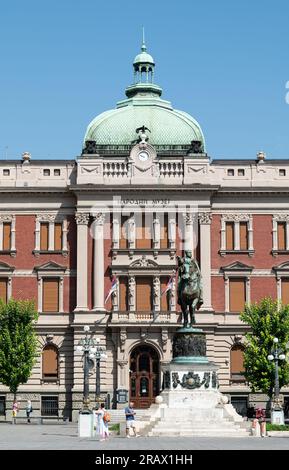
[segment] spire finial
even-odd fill
[[[143,25],[142,30],[142,45],[141,50],[144,52],[146,52],[147,48],[146,50],[145,39],[145,30]]]

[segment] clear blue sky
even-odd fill
[[[214,158],[255,157],[257,151],[264,150],[270,158],[289,157],[289,105],[285,102],[286,84],[289,79],[289,0],[172,0],[148,0],[141,2],[134,0],[7,0],[1,2],[0,23],[0,158],[20,158],[22,151],[30,151],[33,158],[74,158],[81,153],[82,142],[87,125],[98,114],[115,106],[116,102],[124,97],[124,88],[132,82],[132,62],[141,45],[141,26],[145,25],[147,48],[156,61],[156,83],[163,87],[163,98],[170,100],[175,108],[188,112],[200,122],[206,139],[208,153]]]

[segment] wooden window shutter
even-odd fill
[[[286,279],[282,279],[281,284],[281,291],[282,303],[285,304],[289,304],[289,280],[288,278]]]
[[[167,292],[162,295],[161,296],[161,311],[169,311],[169,293],[170,291]],[[166,288],[167,284],[169,280],[169,277],[161,277],[160,282],[161,280],[161,294]]]
[[[42,355],[42,371],[43,377],[57,377],[58,375],[58,351],[56,347],[52,345],[49,345],[44,348]]]
[[[9,251],[11,248],[11,223],[3,223],[3,250]]]
[[[128,278],[126,277],[120,277],[119,280],[119,310],[122,311],[127,311],[128,309]]]
[[[163,226],[161,230],[160,248],[163,249],[165,249],[169,247],[168,230],[168,214],[166,213],[165,212],[164,217]]]
[[[42,307],[43,312],[58,312],[59,310],[59,280],[54,278],[46,278],[48,279],[43,279],[43,309]]]
[[[242,374],[244,371],[244,349],[240,346],[234,346],[231,350],[231,359],[230,363],[231,367],[231,374]]]
[[[278,235],[278,250],[285,250],[286,248],[286,223],[284,222],[279,222],[277,223]]]
[[[128,237],[127,226],[127,222],[130,216],[127,216],[121,215],[120,237],[119,244],[119,248],[123,249],[127,249],[128,247]]]
[[[248,250],[248,226],[247,222],[240,222],[240,249],[243,250]]]
[[[230,302],[230,312],[239,312],[243,311],[245,305],[246,299],[246,291],[245,280],[241,278],[237,278],[235,279],[230,279],[229,282],[229,286],[230,292],[229,290]]]
[[[143,249],[150,249],[152,246],[152,237],[151,228],[150,224],[149,217],[145,217],[145,214],[142,214],[141,221],[141,226],[137,226],[136,231],[136,248]],[[146,224],[146,218],[147,220],[147,227]]]
[[[62,223],[55,223],[54,226],[54,250],[61,251],[62,249]]]
[[[7,279],[0,278],[0,297],[3,301],[3,302],[7,303],[7,283],[8,285]]]
[[[227,222],[226,225],[226,250],[234,250],[234,222]]]
[[[41,223],[40,226],[40,250],[46,251],[48,250],[48,246],[49,228],[49,224],[47,223]]]
[[[136,280],[136,303],[137,311],[144,312],[148,312],[152,310],[152,279],[148,277],[137,277]]]

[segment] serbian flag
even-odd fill
[[[117,280],[115,276],[114,276],[112,280],[112,284],[110,289],[105,299],[105,303],[107,302],[113,292],[116,291],[117,287]]]
[[[161,294],[161,296],[166,293],[173,288],[173,280],[175,276],[171,276],[165,288]]]

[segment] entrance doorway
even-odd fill
[[[134,408],[148,408],[153,403],[155,398],[159,393],[159,357],[157,351],[150,346],[144,345],[135,347],[131,353],[130,360],[130,401],[134,401]]]

